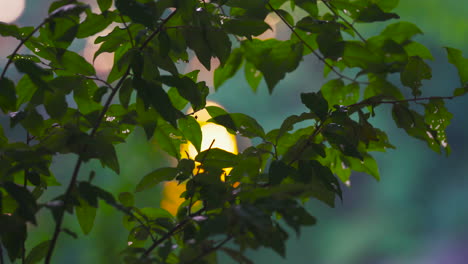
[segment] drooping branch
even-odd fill
[[[71,193],[76,184],[79,172],[83,161],[82,157],[78,157],[74,170],[66,191],[64,195],[63,205],[61,209],[57,218],[53,236],[47,253],[45,263],[48,264],[50,263],[52,255],[60,233],[62,228],[63,218],[65,213],[65,209],[69,203],[71,199]],[[107,99],[105,103],[97,121],[93,127],[90,134],[91,137],[94,137],[103,121],[106,114],[111,104],[119,89],[123,83],[130,73],[130,67],[128,67],[126,71],[116,85]],[[164,20],[161,23],[157,30],[154,31],[142,45],[139,49],[140,51],[144,49],[149,43],[163,28],[166,23],[174,16],[178,9],[176,9]],[[86,149],[83,150],[85,153]]]
[[[396,104],[408,102],[412,102],[427,101],[432,99],[451,100],[460,96],[434,96],[430,97],[417,97],[408,99],[400,100],[374,101],[367,99],[364,100],[360,102],[346,106],[348,108],[359,106],[375,105],[382,104]]]

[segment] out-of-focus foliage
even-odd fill
[[[124,263],[216,263],[219,250],[241,263],[252,263],[243,254],[247,249],[270,248],[281,256],[285,256],[286,225],[298,234],[303,226],[315,225],[316,220],[303,206],[308,199],[316,199],[332,207],[337,197],[343,200],[341,182],[347,182],[352,171],[365,172],[378,180],[380,176],[372,152],[393,148],[385,132],[373,126],[369,120],[376,117],[374,109],[383,104],[391,104],[394,122],[409,135],[423,141],[435,152],[450,152],[445,130],[452,117],[443,102],[468,92],[468,61],[459,50],[447,47],[448,61],[454,65],[460,77],[460,84],[450,96],[426,96],[423,82],[432,78],[432,71],[427,62],[432,56],[428,49],[412,39],[423,32],[413,23],[398,21],[399,16],[392,11],[398,4],[397,0],[298,0],[252,1],[230,0],[207,1],[187,0],[98,0],[99,13],[93,13],[88,6],[78,2],[61,0],[51,4],[48,16],[36,28],[0,23],[0,35],[17,38],[21,42],[9,57],[0,77],[0,111],[10,116],[10,127],[0,127],[0,237],[11,261],[24,258],[30,264],[41,260],[50,263],[60,235],[79,236],[62,224],[66,213],[75,215],[84,235],[92,232],[100,200],[123,214],[123,229],[128,230],[127,247],[121,254]],[[265,80],[269,93],[274,93],[276,85],[297,68],[308,53],[324,63],[324,75],[335,75],[317,92],[302,93],[297,99],[308,111],[288,116],[276,129],[267,132],[257,120],[244,113],[230,113],[219,107],[206,107],[206,98],[210,92],[206,83],[197,79],[197,71],[181,74],[177,66],[195,55],[206,69],[214,68],[213,57],[220,62],[213,78],[216,90],[243,67],[247,84],[256,92],[261,79]],[[164,181],[176,181],[187,186],[176,214],[172,214],[156,205],[140,208],[135,205],[133,193],[112,194],[93,182],[94,174],[83,180],[78,177],[82,164],[94,159],[119,175],[122,160],[118,159],[114,146],[125,141],[134,127],[142,127],[148,139],[153,139],[169,155],[177,160],[176,166],[159,168],[141,177],[134,192],[153,188]],[[259,142],[237,154],[213,146],[202,151],[201,125],[195,120],[196,112],[206,108],[211,118],[207,121],[225,127],[229,132]],[[97,77],[95,67],[69,48],[75,39],[100,34],[95,43],[102,43],[94,58],[105,52],[114,54],[114,64],[106,80]],[[40,199],[57,183],[50,169],[54,157],[70,152],[78,157],[64,193],[51,200]],[[49,211],[55,221],[55,229],[49,238],[27,252],[23,248],[28,234],[27,223],[36,229],[36,215],[41,211]],[[256,38],[271,29],[265,18],[274,13],[291,32],[287,40]],[[384,22],[389,24],[378,34],[365,38],[355,28],[355,24]],[[13,142],[6,137],[4,131],[19,126],[28,131],[24,142]],[[189,140],[199,153],[194,157],[182,157],[180,150]],[[14,66],[23,77],[16,83],[6,76],[8,69]],[[295,21],[294,11],[306,14]],[[187,114],[182,113],[190,105],[194,112]],[[18,52],[24,45],[30,52]],[[111,27],[110,33],[101,33]]]

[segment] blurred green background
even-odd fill
[[[409,137],[394,125],[391,119],[390,108],[384,107],[379,108],[374,124],[388,132],[390,140],[398,149],[375,154],[380,166],[381,182],[376,182],[372,177],[358,173],[351,175],[351,187],[345,190],[343,202],[333,209],[315,201],[308,202],[308,207],[319,220],[318,225],[303,230],[299,238],[291,232],[285,260],[270,250],[249,251],[246,255],[256,263],[375,264],[468,264],[468,202],[468,123],[466,119],[466,97],[447,102],[448,109],[455,115],[447,133],[453,151],[449,157],[431,152],[424,143]],[[433,80],[424,84],[424,95],[450,95],[459,83],[455,68],[448,64],[443,46],[449,46],[461,49],[468,57],[468,2],[452,0],[412,0],[401,2],[396,11],[402,19],[417,24],[425,34],[415,39],[430,48],[435,59],[431,64],[433,68]],[[229,112],[241,112],[253,116],[268,130],[278,127],[285,117],[305,110],[298,99],[301,92],[318,90],[324,82],[322,71],[323,65],[313,57],[307,56],[297,71],[287,75],[270,97],[263,82],[256,93],[252,93],[241,73],[208,98],[223,105]],[[84,236],[74,216],[67,216],[66,227],[76,232],[80,238],[76,240],[62,233],[59,241],[54,263],[119,263],[119,253],[126,245],[127,232],[121,227],[122,215],[102,203],[91,235]],[[143,175],[156,168],[171,162],[159,149],[154,142],[147,142],[142,131],[137,129],[118,149],[122,174],[118,176],[94,162],[88,163],[80,176],[85,179],[91,170],[96,170],[95,183],[114,193],[126,191],[133,192],[135,185]],[[25,11],[14,23],[24,26],[38,25],[46,15],[51,0],[26,0]],[[40,215],[38,228],[31,227],[27,249],[51,237],[53,225],[52,216],[44,210]],[[60,182],[65,184],[71,175],[71,168],[77,158],[72,155],[64,155],[54,160],[53,171]],[[161,189],[155,188],[135,195],[140,207],[159,207]],[[11,53],[17,42],[11,39],[1,37],[0,42],[0,69],[6,64],[5,57]],[[358,27],[366,37],[381,30],[386,24]],[[11,140],[24,140],[24,131],[16,129],[7,132]],[[50,187],[50,192],[42,201],[53,198],[63,191],[63,187]],[[76,41],[72,48],[79,52],[85,48],[85,41]],[[1,0],[0,10],[20,0]],[[8,75],[17,81],[21,77],[11,68]],[[1,126],[8,127],[8,116],[0,116]],[[288,34],[285,28],[278,27],[280,37]],[[233,263],[227,258],[220,263]]]

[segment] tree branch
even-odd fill
[[[50,19],[45,19],[42,23],[37,26],[32,32],[23,39],[20,42],[20,43],[15,49],[8,60],[1,74],[0,79],[2,79],[6,76],[5,75],[15,56],[18,52],[21,47],[43,26],[50,21],[48,20]]]
[[[363,84],[367,84],[368,83],[358,81],[355,79],[347,76],[336,70],[334,66],[327,62],[325,58],[323,57],[308,44],[296,31],[293,26],[289,24],[285,18],[275,9],[273,7],[269,2],[268,5],[270,8],[282,21],[291,31],[316,57],[318,59],[321,61],[328,67],[337,75],[341,78],[344,79],[354,82],[363,83]]]
[[[425,101],[433,99],[450,100],[460,96],[434,96],[432,97],[422,97],[407,99],[403,100],[399,100],[379,101],[375,102],[367,99],[357,103],[346,106],[348,108],[359,106],[373,105],[382,104],[397,104],[407,102],[412,102]]]
[[[215,251],[216,251],[233,238],[233,236],[229,235],[231,236],[228,236],[216,246],[211,248],[207,250],[202,252],[202,253],[192,260],[187,263],[196,263],[203,258],[208,255]]]
[[[46,257],[45,263],[49,264],[57,241],[62,228],[63,219],[65,211],[67,206],[70,201],[71,193],[76,184],[79,172],[83,161],[81,157],[78,157],[74,170],[66,191],[64,195],[64,199],[62,208],[59,213],[56,224],[54,232]],[[126,71],[110,94],[105,103],[97,121],[92,130],[89,137],[94,137],[103,121],[104,117],[108,110],[113,100],[119,89],[122,85],[124,81],[130,73],[130,67],[128,67]],[[165,24],[174,16],[177,11],[177,8],[162,22],[158,29],[154,31],[142,45],[139,49],[140,51],[144,49],[149,43],[162,29]],[[86,152],[86,148],[82,151]]]
[[[128,26],[127,25],[121,13],[119,11],[119,15],[121,20],[124,25],[125,28],[127,32],[129,37],[130,43],[132,47],[133,48],[135,44],[134,45],[134,41],[131,33]]]
[[[323,1],[323,2],[332,13],[339,18],[355,32],[361,40],[365,43],[367,43],[367,41],[354,26],[350,23],[342,16],[337,12],[334,10],[334,6],[330,3],[326,1]]]

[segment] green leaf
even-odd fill
[[[191,116],[187,116],[178,120],[179,128],[182,133],[186,139],[190,141],[194,146],[198,153],[200,151],[202,140],[202,132],[199,124],[195,118]]]
[[[213,148],[204,151],[200,153],[196,156],[195,160],[201,163],[204,167],[225,168],[232,167],[236,165],[238,160],[238,156],[230,152],[217,148]]]
[[[397,19],[401,18],[395,13],[387,13],[382,10],[378,5],[374,4],[370,4],[365,8],[361,10],[359,16],[357,17],[357,21],[362,22],[367,22],[365,23],[380,21],[385,21],[393,18]]]
[[[112,23],[116,16],[115,13],[111,12],[107,12],[102,14],[96,14],[89,12],[87,15],[85,20],[80,24],[79,29],[76,36],[78,38],[85,38],[96,34],[104,30],[105,29]]]
[[[46,240],[38,244],[30,251],[25,260],[25,264],[33,264],[39,262],[44,258],[45,258],[49,248],[50,242],[50,240]]]
[[[240,113],[229,113],[231,114],[214,115],[212,119],[208,120],[208,122],[213,122],[223,126],[227,128],[230,133],[234,134],[238,133],[243,136],[250,138],[258,137],[265,138],[265,133],[262,126],[253,118],[247,115]]]
[[[252,63],[248,62],[246,62],[244,67],[244,71],[245,77],[247,81],[252,90],[252,91],[256,92],[259,85],[263,77],[262,73],[258,70],[255,67]]]
[[[14,83],[10,80],[4,77],[0,79],[0,109],[5,113],[16,110],[16,100],[17,100]]]
[[[274,39],[270,39],[263,41],[256,39],[249,41],[242,41],[242,47],[245,53],[245,58],[259,70],[261,71],[268,86],[269,92],[271,93],[278,82],[285,77],[286,73],[294,71],[297,67],[302,59],[303,48],[302,44],[291,41],[281,41]]]
[[[23,37],[17,25],[4,23],[5,22],[0,22],[0,35],[7,37],[11,36],[21,40],[22,36]]]
[[[432,79],[432,70],[429,65],[428,65],[419,57],[410,57],[408,62],[404,69],[400,75],[400,79],[403,85],[411,88],[413,96],[417,96],[421,95],[421,91],[419,89],[422,85],[422,79]]]
[[[10,216],[6,214],[0,214],[0,233],[2,244],[7,251],[10,261],[12,262],[16,259],[21,257],[26,239],[27,235],[26,223],[22,219],[15,215]]]
[[[462,55],[462,51],[460,50],[448,47],[445,47],[447,54],[449,62],[454,65],[457,69],[460,80],[462,86],[468,85],[468,59],[463,57]]]
[[[227,80],[234,76],[235,74],[238,70],[243,61],[243,57],[241,49],[237,48],[238,49],[234,49],[227,60],[225,64],[217,68],[214,73],[214,86],[217,91],[221,85]]]
[[[123,82],[123,83],[119,91],[119,99],[121,104],[124,108],[128,108],[133,90],[132,79],[128,78]]]
[[[135,203],[134,195],[132,193],[128,192],[121,192],[118,197],[119,200],[123,206],[128,207],[133,207]]]
[[[177,159],[180,159],[180,146],[183,141],[186,142],[183,136],[179,130],[174,128],[175,127],[165,122],[163,123],[158,123],[157,129],[155,130],[154,139],[158,146],[169,154]]]
[[[303,121],[312,119],[316,119],[317,117],[315,114],[311,113],[303,113],[300,115],[293,115],[286,118],[283,122],[280,128],[276,137],[276,141],[277,141],[284,135],[289,131],[293,130],[295,124],[299,123]]]
[[[115,0],[115,5],[122,15],[129,16],[132,20],[132,22],[138,23],[150,28],[154,28],[157,20],[159,18],[155,12],[154,5],[152,2],[143,4],[139,1],[133,0]]]
[[[267,23],[262,20],[254,19],[250,19],[231,19],[225,20],[223,24],[223,28],[229,33],[240,36],[244,36],[251,39],[251,36],[258,36],[265,32],[266,30],[271,29]]]
[[[436,138],[437,142],[441,145],[441,147],[447,150],[447,154],[449,154],[449,150],[448,141],[446,133],[446,130],[450,122],[453,117],[453,114],[449,112],[445,106],[443,99],[431,99],[428,104],[425,104],[425,121],[429,126],[430,129],[436,132]]]
[[[223,66],[227,61],[230,56],[231,52],[231,42],[228,36],[224,31],[215,28],[213,29],[207,29],[206,32],[205,32],[209,47],[212,51],[212,54],[220,60],[220,65]]]
[[[35,198],[32,195],[29,190],[24,187],[15,184],[11,182],[3,182],[3,186],[10,196],[11,195],[15,200],[19,206],[17,210],[18,215],[22,217],[27,221],[32,222],[30,223],[36,224],[35,214],[38,208],[37,207]]]
[[[415,25],[413,23],[401,21],[402,22],[397,22],[389,25],[382,31],[380,35],[391,39],[400,44],[401,44],[409,40],[415,35],[419,34],[423,34],[423,32]]]
[[[176,177],[177,173],[177,168],[167,167],[163,167],[165,168],[159,168],[144,176],[137,185],[135,190],[136,192],[140,192],[144,190],[149,189],[160,183],[164,181],[168,181],[172,180]]]
[[[348,105],[356,103],[359,99],[359,95],[360,89],[359,84],[355,82],[349,84],[345,86],[342,79],[335,79],[331,80],[322,86],[321,90],[324,98],[327,100],[330,105]]]
[[[112,0],[97,0],[97,2],[102,13],[103,12],[104,12],[108,10],[112,5]]]
[[[242,252],[225,247],[221,247],[220,250],[221,250],[232,258],[236,263],[243,264],[254,264],[254,262],[245,256],[244,256]]]
[[[301,100],[304,105],[311,110],[311,112],[316,114],[322,121],[325,120],[325,119],[328,114],[328,103],[325,99],[322,94],[322,92],[313,92],[311,93],[301,93]]]
[[[386,96],[395,99],[399,100],[403,100],[404,98],[403,94],[401,92],[398,88],[388,81],[378,76],[370,76],[369,80],[369,84],[365,89],[364,94],[364,98],[367,98],[365,99],[371,98],[375,96]]]
[[[413,56],[417,56],[423,59],[425,59],[434,60],[434,59],[429,49],[425,46],[417,42],[413,41],[411,41],[411,42],[404,46],[404,48],[409,57]]]
[[[372,176],[378,181],[380,181],[380,176],[377,162],[376,161],[372,156],[368,154],[363,154],[364,160],[362,161],[358,159],[353,158],[349,158],[350,165],[349,163],[349,165],[352,170],[361,172],[366,173]]]
[[[92,76],[96,74],[94,67],[86,61],[83,57],[76,53],[68,50],[63,50],[63,55],[59,56],[57,60],[52,62],[50,65],[65,70],[61,71],[61,70],[56,71],[67,75],[74,74],[82,74],[88,76]]]
[[[52,118],[60,120],[66,113],[67,111],[68,106],[65,95],[57,91],[53,93],[49,92],[45,92],[44,105],[47,112]]]
[[[318,15],[318,13],[317,0],[294,0],[294,3],[298,6],[305,10],[311,17],[317,17]]]
[[[177,127],[177,119],[183,116],[183,114],[173,106],[167,94],[164,90],[158,83],[137,78],[133,78],[133,86],[138,90],[138,96],[144,100],[146,106],[150,105],[167,121],[175,127]]]
[[[269,173],[269,180],[270,184],[275,185],[279,184],[283,181],[282,180],[289,176],[294,169],[289,166],[282,161],[276,160],[274,160],[271,164],[269,170],[268,175]]]
[[[184,35],[186,39],[188,47],[194,51],[198,59],[201,63],[207,70],[211,70],[211,63],[212,51],[206,34],[206,30],[203,30],[199,28],[191,28],[184,31]]]
[[[201,109],[205,106],[206,102],[207,91],[204,88],[206,87],[201,87],[190,78],[186,76],[181,77],[169,76],[161,76],[160,78],[163,83],[170,86],[177,88],[178,93],[192,104],[194,111],[197,111]]]
[[[90,205],[86,200],[81,199],[80,200],[79,199],[80,205],[75,207],[77,218],[81,228],[84,234],[86,235],[90,233],[93,227],[96,215],[97,209],[97,208]]]

